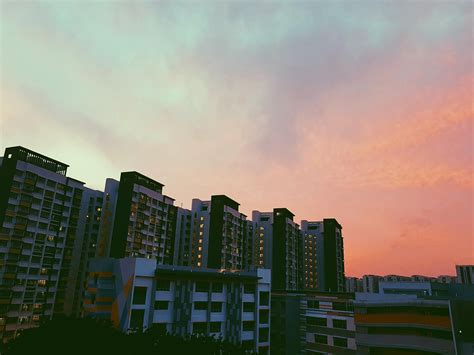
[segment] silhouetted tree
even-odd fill
[[[135,354],[154,355],[204,354],[209,355],[238,355],[251,353],[231,343],[214,337],[202,335],[191,335],[184,337],[176,335],[162,333],[152,327],[144,332],[135,332],[127,335],[113,328],[110,322],[88,318],[80,319],[68,317],[60,317],[45,323],[40,327],[25,330],[15,339],[6,344],[1,352],[2,355],[54,355],[58,354],[65,355],[73,354],[90,355],[96,354],[105,355]]]

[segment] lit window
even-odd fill
[[[201,221],[204,221],[204,217],[202,215],[200,218]]]
[[[202,236],[203,234],[202,230],[201,232],[200,230],[199,235]]]
[[[197,265],[199,268],[201,266],[201,262],[198,262]]]
[[[198,248],[199,251],[202,251],[202,247],[200,245]]]
[[[198,242],[201,243],[204,241],[201,239],[199,239]]]
[[[198,259],[201,259],[202,257],[202,255],[200,254],[198,254]]]
[[[204,224],[201,223],[200,226],[201,229],[204,228]]]

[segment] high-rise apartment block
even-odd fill
[[[240,270],[245,269],[244,260],[244,246],[246,245],[244,241],[248,234],[246,230],[247,223],[246,216],[239,211],[239,203],[224,195],[213,195],[210,201],[204,201],[197,199],[192,200],[193,227],[191,235],[190,252],[190,265],[201,268]]]
[[[88,250],[96,235],[95,225],[87,223],[86,218],[89,208],[94,208],[94,199],[90,202],[90,195],[100,198],[101,193],[85,188],[84,183],[66,175],[68,165],[22,147],[12,147],[5,150],[5,156],[1,159],[0,182],[0,338],[6,340],[15,336],[19,330],[38,325],[41,320],[49,319],[55,314],[76,314],[80,306],[83,269],[87,263]]]
[[[113,223],[109,220],[102,235],[102,247],[109,251],[104,254],[115,258],[132,257],[154,258],[161,264],[172,264],[173,260],[176,229],[177,208],[174,204],[174,199],[163,194],[164,185],[137,172],[122,172],[119,182],[108,178],[105,189],[106,199],[111,205],[106,209],[108,213],[113,214]]]
[[[190,209],[174,206],[174,199],[163,193],[164,184],[135,171],[122,172],[119,180],[111,178],[106,179],[104,191],[90,189],[82,182],[66,175],[68,165],[22,147],[13,147],[5,149],[5,155],[0,161],[0,336],[4,340],[17,336],[19,330],[34,326],[59,314],[81,316],[95,307],[99,310],[103,299],[90,297],[84,305],[87,278],[91,269],[90,260],[96,258],[112,265],[119,265],[123,260],[144,259],[156,264],[155,273],[164,273],[167,265],[183,269],[179,272],[166,271],[167,275],[178,279],[183,275],[213,275],[225,282],[234,280],[239,272],[239,280],[264,276],[274,290],[291,291],[306,289],[339,291],[344,289],[344,264],[341,225],[334,219],[325,219],[320,222],[303,222],[303,229],[295,222],[293,213],[285,208],[276,208],[269,212],[253,211],[251,220],[239,210],[239,203],[225,195],[212,195],[210,200],[193,199]],[[234,334],[229,339],[252,340],[252,349],[265,350],[269,340],[268,326],[254,325],[269,323],[267,309],[255,307],[256,316],[234,314],[236,323],[230,327],[240,327],[237,321],[245,322],[241,338],[238,330],[222,330],[226,334]],[[242,302],[238,287],[225,302]],[[118,283],[123,274],[114,266],[112,272]],[[136,309],[130,304],[124,308],[124,313]],[[206,330],[217,329],[215,324],[206,324]],[[195,328],[185,328],[179,323],[183,334]],[[171,322],[166,326],[170,331],[175,329]],[[244,302],[244,307],[249,313],[251,307]],[[161,321],[153,321],[145,324],[161,324]],[[196,329],[205,329],[201,323]]]
[[[304,263],[309,266],[305,270],[305,287],[310,288],[314,288],[320,291],[335,292],[343,292],[345,288],[344,259],[344,252],[342,232],[342,226],[334,219],[325,219],[321,221],[314,222],[302,220],[302,230],[304,241]]]
[[[285,208],[276,208],[271,212],[267,212],[253,211],[252,216],[255,232],[254,247],[255,245],[254,258],[256,267],[270,268],[272,271],[272,287],[276,290],[297,290],[299,283],[300,268],[298,255],[301,241],[300,234],[299,225],[293,221],[294,214]]]

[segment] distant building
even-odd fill
[[[436,282],[448,284],[452,283],[456,283],[457,282],[457,278],[456,276],[446,275],[440,275],[436,277]]]
[[[249,235],[246,231],[247,224],[246,217],[243,213],[239,212],[239,203],[224,195],[212,195],[210,201],[204,201],[197,199],[193,199],[192,203],[193,227],[191,238],[190,251],[190,265],[200,268],[208,268],[234,270],[241,270],[246,268],[244,256],[245,238]]]
[[[364,291],[363,286],[363,281],[361,278],[353,277],[347,277],[345,278],[346,282],[345,291],[348,292],[354,293],[355,292],[362,292]]]
[[[160,331],[181,335],[194,334],[204,334],[223,338],[235,344],[242,344],[244,348],[263,354],[268,354],[270,346],[270,294],[271,282],[269,270],[261,269],[251,272],[233,272],[221,270],[199,270],[188,267],[157,265],[156,259],[128,258],[122,259],[99,258],[91,260],[88,277],[88,287],[84,304],[86,316],[104,319],[111,319],[116,327],[125,332],[132,331],[139,331],[152,327]]]
[[[302,287],[306,289],[319,290],[323,290],[324,266],[325,257],[324,254],[323,222],[310,222],[303,220],[301,223],[302,245],[301,244],[302,252],[302,260],[301,265],[302,273],[301,277],[302,281]]]
[[[465,284],[474,284],[474,265],[456,265],[456,269],[457,279],[458,283]]]
[[[85,187],[83,182],[67,176],[68,165],[23,147],[6,148],[4,156],[0,161],[0,330],[0,339],[5,341],[16,336],[20,330],[36,326],[43,320],[48,320],[54,315],[60,314],[77,315],[80,309],[82,298],[83,271],[89,255],[94,253],[97,235],[97,218],[100,219],[102,193]]]
[[[300,271],[299,260],[298,256],[301,241],[299,225],[293,221],[294,214],[285,208],[276,208],[271,212],[252,211],[252,215],[255,231],[254,247],[255,245],[255,255],[254,259],[256,267],[270,269],[272,273],[272,288],[276,290],[297,290],[299,285]]]
[[[344,293],[323,293],[307,290],[309,291],[272,291],[271,339],[271,353],[280,355],[287,354],[356,354],[355,331],[353,304],[354,294]]]
[[[311,242],[315,240],[316,244],[316,278],[317,290],[329,292],[343,292],[345,289],[345,279],[344,252],[342,230],[342,226],[338,223],[336,219],[323,219],[323,221],[317,222],[312,222],[304,220],[301,223],[303,235],[305,239],[305,247]],[[305,261],[310,267],[311,271],[314,265],[310,261],[313,255],[312,254],[305,254]],[[308,248],[304,251],[312,250]]]
[[[163,194],[164,185],[135,171],[121,173],[120,181],[107,178],[105,190],[106,205],[104,211],[108,217],[102,222],[100,246],[98,256],[109,256],[117,258],[130,257],[140,257],[156,259],[159,264],[172,264],[174,253],[176,228],[177,210],[173,199]]]
[[[177,209],[177,213],[176,232],[174,249],[173,264],[176,265],[188,266],[191,265],[191,238],[193,231],[193,214],[191,210],[178,207]]]
[[[378,289],[379,282],[384,279],[380,276],[376,275],[364,275],[362,279],[362,282],[363,292],[372,293],[378,293],[379,291],[379,287]]]

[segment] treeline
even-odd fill
[[[47,322],[39,327],[25,330],[13,340],[3,345],[0,355],[54,355],[59,354],[63,355],[76,354],[87,355],[91,354],[112,355],[126,354],[155,355],[205,354],[214,355],[230,355],[253,354],[238,346],[214,337],[202,335],[192,335],[185,337],[163,333],[151,328],[144,332],[138,332],[131,334],[125,334],[113,328],[110,322],[84,318],[58,318]]]

